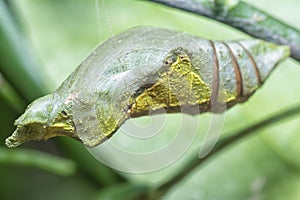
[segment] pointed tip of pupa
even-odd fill
[[[277,65],[280,62],[286,58],[290,56],[290,48],[289,46],[281,45],[277,45],[273,43],[264,41],[262,40],[245,40],[241,42],[246,49],[247,49],[254,59],[258,68],[261,80],[263,82]]]
[[[14,148],[22,144],[24,142],[20,140],[18,136],[17,129],[10,137],[6,138],[5,143],[6,146],[10,148]]]

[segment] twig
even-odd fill
[[[242,139],[251,134],[253,134],[257,131],[268,126],[282,121],[300,114],[300,105],[296,105],[287,109],[284,111],[270,115],[271,116],[263,120],[260,120],[256,123],[250,126],[243,129],[230,134],[224,134],[229,136],[219,140],[215,146],[209,154],[205,157],[201,159],[199,157],[199,152],[196,152],[192,155],[190,160],[180,169],[176,175],[169,180],[163,184],[157,189],[160,196],[164,195],[168,190],[188,175],[196,168],[202,164],[205,161],[214,156],[223,149]]]
[[[291,49],[291,57],[300,62],[300,31],[271,16],[268,14],[244,2],[240,1],[225,1],[221,0],[207,1],[179,0],[146,0],[149,1],[154,2],[162,4],[190,12],[216,20],[238,29],[254,37],[259,38],[279,44],[289,45]]]

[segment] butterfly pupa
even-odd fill
[[[279,61],[289,56],[290,51],[288,46],[280,46],[260,40],[252,39],[233,41],[211,41],[168,29],[149,27],[139,27],[124,32],[109,39],[93,51],[75,70],[55,92],[38,99],[29,105],[24,114],[15,121],[16,130],[6,141],[7,147],[15,147],[28,140],[45,140],[57,136],[68,136],[80,140],[85,146],[92,147],[98,145],[113,135],[128,118],[141,116],[164,109],[167,113],[176,112],[183,112],[194,115],[200,112],[221,112],[226,111],[218,105],[224,105],[229,108],[238,103],[246,101],[262,84]]]

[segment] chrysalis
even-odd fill
[[[57,136],[69,136],[79,140],[89,147],[96,146],[113,135],[117,130],[128,118],[142,116],[163,109],[167,112],[184,112],[188,114],[197,114],[208,111],[215,112],[224,112],[224,105],[228,108],[240,102],[246,101],[264,81],[277,63],[289,55],[289,48],[285,46],[280,46],[256,39],[227,42],[206,40],[186,34],[160,28],[142,27],[130,30],[113,37],[102,44],[74,71],[54,93],[35,100],[15,122],[17,129],[6,141],[7,147],[15,147],[28,140],[45,140]]]

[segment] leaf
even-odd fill
[[[72,161],[48,154],[37,151],[31,150],[22,149],[18,150],[10,150],[2,148],[0,148],[0,163],[3,164],[10,165],[25,166],[29,166],[38,168],[58,175],[68,176],[73,175],[76,169],[76,166]]]
[[[98,192],[98,193],[94,199],[92,200],[107,200],[120,199],[127,200],[138,199],[142,197],[139,195],[143,195],[148,189],[147,187],[141,185],[137,185],[128,183],[124,184],[115,185],[111,187],[105,188]]]

